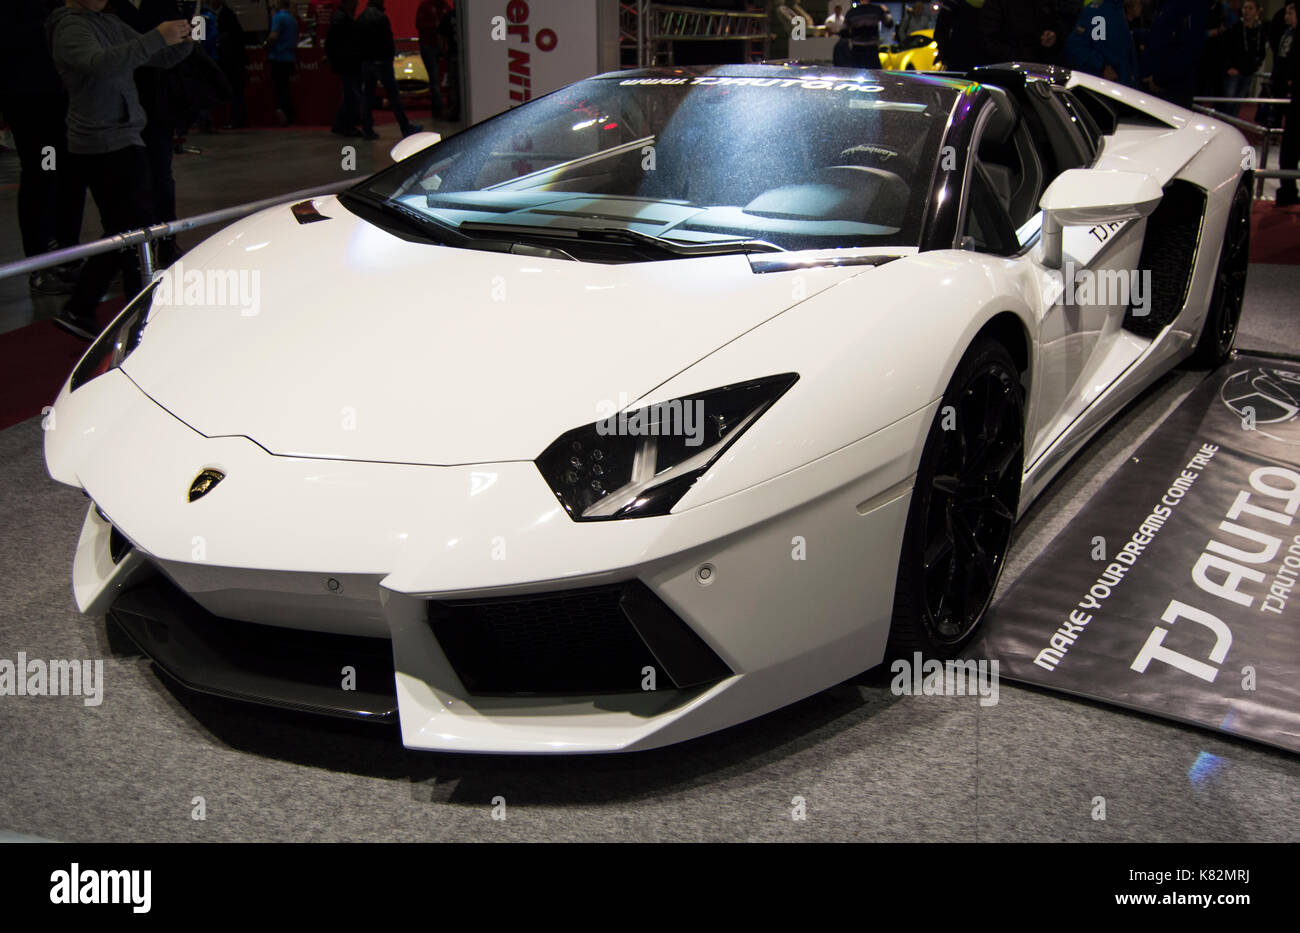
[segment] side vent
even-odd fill
[[[1191,183],[1176,179],[1165,186],[1163,199],[1147,221],[1143,245],[1138,265],[1145,281],[1149,277],[1150,285],[1146,315],[1138,315],[1130,303],[1123,325],[1125,329],[1143,338],[1153,338],[1173,321],[1185,306],[1207,203],[1206,191]]]

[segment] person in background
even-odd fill
[[[879,49],[882,29],[895,26],[887,7],[869,0],[854,0],[845,17],[845,25],[841,33],[841,39],[833,49],[833,65],[863,69],[880,69]]]
[[[77,178],[68,155],[65,121],[69,99],[51,58],[45,35],[45,23],[52,4],[42,0],[5,0],[0,5],[0,105],[10,125],[20,163],[17,216],[25,256],[31,257],[55,248],[78,244],[85,199],[85,183]],[[76,276],[75,266],[33,271],[29,276],[29,287],[39,294],[69,294]]]
[[[845,18],[843,5],[836,3],[824,23],[824,27],[826,35],[831,36],[838,36],[843,29],[845,24]]]
[[[273,86],[276,107],[275,118],[278,125],[290,125],[296,120],[290,85],[290,81],[295,68],[298,39],[298,26],[297,19],[291,10],[291,0],[278,0],[278,8],[270,23],[270,30],[267,37],[268,59]]]
[[[419,45],[419,52],[429,80],[432,115],[433,119],[440,120],[444,119],[444,109],[438,70],[440,57],[444,51],[441,47],[443,43],[440,27],[450,8],[447,0],[421,0],[416,12],[416,27]]]
[[[1066,39],[1064,63],[1069,67],[1129,86],[1137,86],[1137,56],[1125,14],[1123,0],[1089,0],[1082,9],[1074,29]]]
[[[1230,27],[1226,35],[1227,67],[1222,94],[1228,97],[1248,97],[1250,93],[1255,75],[1263,64],[1267,51],[1266,29],[1260,17],[1256,0],[1244,0],[1241,10],[1241,18]],[[1230,116],[1238,116],[1239,104],[1229,104],[1221,109]]]
[[[460,63],[458,16],[456,8],[453,4],[444,16],[439,27],[439,32],[443,39],[441,46],[446,62],[444,74],[448,84],[447,93],[447,100],[449,111],[446,115],[447,120],[454,123],[460,121],[461,109]]]
[[[1132,37],[1135,53],[1139,62],[1145,46],[1147,33],[1149,32],[1150,22],[1146,15],[1142,0],[1124,0],[1125,18]]]
[[[192,4],[188,3],[190,19],[197,15],[202,17],[204,21],[204,29],[201,39],[196,40],[210,58],[216,61],[218,56],[217,42],[219,29],[216,12],[209,5],[205,5],[204,0],[193,0]]]
[[[900,42],[907,36],[917,31],[934,28],[936,21],[935,13],[931,8],[931,4],[922,0],[917,0],[909,5],[905,5],[897,32],[897,38]]]
[[[333,15],[325,42],[326,57],[332,70],[341,78],[341,100],[332,129],[333,134],[348,137],[361,137],[362,131],[356,127],[361,118],[361,50],[355,15],[357,0],[342,0]]]
[[[1056,32],[1057,40],[1057,52],[1053,62],[1060,63],[1064,61],[1065,53],[1065,43],[1077,22],[1083,6],[1086,0],[1048,0],[1047,6],[1056,23],[1060,24],[1061,31]],[[1123,0],[1120,0],[1121,11],[1123,6]]]
[[[1277,83],[1276,79],[1279,68],[1280,45],[1282,38],[1288,30],[1286,20],[1289,0],[1285,0],[1265,26],[1268,46],[1272,53],[1270,72],[1267,76],[1268,80],[1261,85],[1260,94],[1266,97],[1286,97],[1285,92],[1278,94],[1274,93]],[[1273,105],[1263,104],[1257,110],[1255,121],[1263,126],[1274,127],[1279,125],[1281,111]],[[1261,3],[1261,15],[1264,8]]]
[[[938,60],[946,71],[966,72],[985,61],[981,53],[980,32],[980,16],[985,0],[943,0],[935,26],[935,38],[938,45]]]
[[[1279,40],[1286,30],[1285,19],[1287,2],[1280,6],[1269,20],[1266,28],[1267,40],[1270,48],[1276,56]],[[1263,5],[1261,5],[1261,16],[1263,12]]]
[[[1280,68],[1275,65],[1273,72],[1274,80],[1283,79],[1289,91],[1289,104],[1286,109],[1285,124],[1279,155],[1279,169],[1294,171],[1300,168],[1300,81],[1300,50],[1294,43],[1296,31],[1296,4],[1290,3],[1287,10],[1287,22],[1291,24],[1290,30],[1293,40],[1285,60],[1285,72],[1280,75]],[[1300,195],[1297,191],[1297,181],[1293,179],[1281,179],[1275,201],[1277,208],[1300,205]]]
[[[135,81],[138,97],[146,115],[146,123],[141,132],[141,138],[148,155],[152,197],[151,210],[153,223],[177,220],[175,183],[173,171],[174,139],[177,133],[187,128],[193,114],[176,112],[176,101],[166,79],[173,73],[170,69],[147,64],[135,70]],[[186,18],[178,0],[140,0],[139,9],[127,0],[110,0],[108,10],[137,32],[143,34],[155,29],[162,23]],[[157,241],[158,260],[161,266],[170,266],[177,256],[177,247],[173,237]]]
[[[67,137],[69,151],[98,208],[106,237],[154,223],[149,161],[141,136],[146,120],[133,77],[135,69],[146,64],[169,68],[191,52],[190,25],[186,20],[171,20],[144,34],[137,33],[116,16],[103,12],[107,0],[67,0],[68,5],[52,12],[46,26],[54,63],[68,93]],[[102,252],[86,260],[69,301],[54,320],[58,326],[86,340],[93,339],[99,330],[94,311],[120,264],[125,291],[130,298],[144,287],[136,253],[128,249],[115,254]]]
[[[1204,0],[1159,0],[1140,62],[1140,86],[1173,103],[1190,109],[1193,104],[1200,58],[1207,33],[1207,6]]]
[[[393,65],[395,49],[391,25],[384,7],[384,0],[369,0],[367,7],[356,19],[362,60],[361,126],[363,138],[378,139],[373,127],[373,105],[377,85],[382,85],[403,137],[422,131],[422,126],[410,122],[403,107],[396,82]]]
[[[1283,98],[1290,95],[1290,76],[1295,63],[1291,56],[1299,50],[1295,44],[1297,21],[1296,2],[1287,2],[1282,11],[1284,29],[1279,35],[1274,51],[1274,62],[1270,78],[1268,96]]]
[[[1079,0],[986,0],[980,18],[980,34],[983,44],[983,57],[990,63],[1017,62],[1055,64],[1060,62],[1066,37],[1070,34],[1079,15]]]
[[[245,88],[247,81],[247,55],[243,30],[235,11],[222,0],[206,0],[216,14],[218,27],[217,46],[217,60],[230,86],[232,93],[230,108],[231,118],[230,128],[238,129],[248,127],[245,97]]]
[[[216,13],[209,7],[204,5],[203,0],[195,0],[191,17],[197,15],[204,19],[204,30],[198,44],[213,61],[218,61],[217,41],[219,30]],[[199,130],[204,133],[215,133],[211,108],[202,108],[196,115]],[[179,154],[183,149],[183,144],[174,150]],[[180,139],[184,140],[185,132],[182,132]],[[185,127],[186,133],[190,127]]]
[[[312,45],[323,48],[329,27],[337,7],[337,0],[309,0],[308,6],[307,25]]]
[[[1227,33],[1235,20],[1232,10],[1224,0],[1207,0],[1206,7],[1206,21],[1205,38],[1197,68],[1197,92],[1204,96],[1221,96],[1228,68]]]

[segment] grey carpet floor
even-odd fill
[[[84,506],[81,494],[50,482],[43,471],[40,425],[35,419],[0,433],[0,657],[105,658],[105,702],[89,709],[76,698],[0,697],[0,829],[28,836],[76,841],[690,840],[1129,841],[1297,841],[1300,835],[1300,757],[1106,706],[1003,683],[999,705],[982,709],[973,698],[894,697],[881,673],[839,686],[750,723],[676,747],[633,755],[554,758],[448,755],[405,751],[394,729],[337,722],[190,695],[169,685],[99,620],[78,615],[71,600],[68,570]],[[1002,586],[1008,585],[1196,383],[1198,375],[1179,371],[1160,381],[1075,460],[1021,524]],[[1294,267],[1253,267],[1241,346],[1300,352],[1290,320],[1300,274]],[[491,818],[495,797],[505,798],[505,821]],[[796,796],[806,801],[806,820],[791,818]],[[192,820],[196,797],[203,797],[207,819]],[[1092,818],[1097,796],[1106,800],[1106,819]]]

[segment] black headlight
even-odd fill
[[[596,423],[569,431],[552,443],[535,461],[540,471],[573,520],[583,521],[665,515],[732,442],[798,380],[796,374],[782,374],[724,387],[614,415]]]
[[[96,377],[119,366],[140,343],[157,283],[149,286],[133,299],[99,336],[73,371],[70,382],[70,391],[74,391]]]

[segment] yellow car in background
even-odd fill
[[[924,71],[940,70],[941,66],[937,60],[937,44],[934,38],[933,29],[916,30],[908,35],[904,41],[880,52],[881,67],[886,70],[903,71],[907,70]]]
[[[430,87],[429,77],[422,58],[418,51],[399,51],[394,58],[394,72],[399,92],[404,96],[422,96],[429,93]]]
[[[422,58],[418,51],[399,51],[394,56],[394,74],[398,91],[403,101],[411,106],[422,107],[427,106],[432,91],[426,68]],[[381,84],[375,88],[376,97],[383,102],[383,106],[391,108],[391,102],[387,100],[387,94]]]

